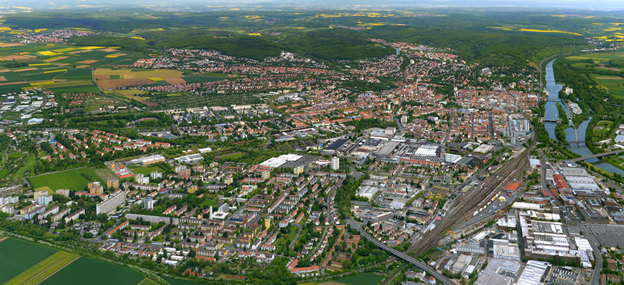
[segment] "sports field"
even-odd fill
[[[0,242],[0,284],[3,284],[9,281],[15,277],[28,270],[40,262],[51,256],[57,252],[57,250],[33,243],[13,238],[9,238]]]
[[[37,188],[46,186],[53,190],[63,189],[78,190],[84,190],[87,185],[91,180],[98,181],[103,185],[106,185],[104,181],[90,168],[83,168],[79,169],[76,169],[65,171],[28,178],[33,188]]]
[[[85,257],[81,257],[40,284],[45,285],[81,285],[85,284],[94,285],[125,284],[139,284],[145,278],[140,273],[129,268],[119,266],[105,262]]]
[[[164,170],[158,166],[150,166],[146,167],[140,166],[130,166],[129,168],[131,169],[133,173],[137,174],[141,174],[148,175],[153,172],[161,172]]]

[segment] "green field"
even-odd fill
[[[613,125],[614,122],[610,121],[600,121],[593,130],[593,132],[594,136],[600,138],[597,140],[601,140],[606,139],[606,136],[611,133],[611,129]]]
[[[600,63],[604,63],[607,62],[612,59],[617,59],[624,58],[624,52],[605,52],[603,53],[591,53],[568,57],[565,59],[575,60],[579,60],[592,59],[596,64]]]
[[[146,278],[142,280],[139,284],[140,285],[157,285],[159,284],[150,279]]]
[[[217,160],[224,160],[226,161],[231,160],[235,160],[245,156],[246,154],[239,152],[235,153],[233,153],[221,155],[216,157]]]
[[[12,279],[4,285],[18,285],[22,284],[29,285],[31,284],[35,285],[52,275],[65,266],[73,261],[78,255],[62,251],[59,251],[39,263]]]
[[[20,179],[25,177],[26,176],[26,172],[31,172],[36,163],[37,157],[38,156],[33,155],[29,155],[26,160],[25,165],[19,169],[13,174],[12,178],[16,179]]]
[[[201,204],[202,208],[206,208],[212,206],[216,206],[218,204],[217,201],[209,199],[204,200]]]
[[[146,167],[140,166],[129,166],[130,169],[136,174],[141,174],[148,175],[153,172],[161,172],[164,170],[158,166],[150,166]]]
[[[10,238],[0,242],[0,283],[4,284],[13,278],[19,275],[57,252],[57,250],[33,243],[13,238]]]
[[[63,189],[78,190],[84,190],[87,185],[90,181],[84,175],[91,177],[103,185],[107,184],[90,168],[82,168],[80,169],[76,169],[65,171],[34,177],[28,178],[33,188],[37,188],[46,186],[53,190]]]
[[[24,89],[43,86],[49,88],[58,93],[67,92],[73,93],[82,92],[94,92],[99,90],[92,80],[92,70],[96,67],[121,64],[132,64],[142,53],[138,52],[122,51],[101,46],[94,46],[80,47],[63,44],[55,44],[51,45],[35,43],[11,47],[3,47],[0,53],[0,75],[0,82],[7,85],[0,85],[0,93],[21,91]],[[24,66],[5,68],[7,64],[22,63]],[[30,53],[24,57],[24,52]]]
[[[80,285],[85,284],[96,285],[119,284],[138,284],[145,278],[140,273],[131,269],[85,257],[82,257],[75,261],[43,282],[42,285]]]
[[[606,90],[611,94],[615,96],[620,98],[624,97],[624,78],[617,76],[608,76],[596,74],[590,74],[591,78],[602,88]]]
[[[374,274],[370,273],[362,273],[364,274],[360,274],[343,278],[337,279],[331,281],[349,285],[375,285],[380,283],[384,278],[384,276]]]

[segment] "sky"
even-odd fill
[[[392,6],[403,7],[429,7],[433,8],[442,7],[515,7],[549,9],[577,9],[600,10],[624,10],[624,0],[342,0],[338,1],[332,0],[23,0],[19,1],[11,0],[0,0],[0,6],[14,6],[23,5],[35,9],[42,9],[54,7],[84,5],[112,5],[116,6],[135,5],[178,5],[182,6],[192,4],[198,5],[217,3],[246,5],[244,4],[272,3],[283,5],[296,5],[318,3],[319,6],[332,7],[350,5],[371,5],[371,8]]]

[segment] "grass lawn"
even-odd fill
[[[13,238],[8,238],[0,243],[0,283],[3,284],[24,272],[37,264],[43,260],[51,256],[57,252],[57,250],[33,243]]]
[[[13,152],[8,154],[8,157],[12,159],[16,158],[20,158],[28,155],[28,153],[24,154],[20,152]]]
[[[201,204],[201,207],[206,207],[215,206],[217,205],[217,201],[209,199],[205,199]]]
[[[145,277],[140,273],[129,268],[116,265],[86,257],[82,257],[75,261],[43,282],[42,285],[80,285],[84,284],[95,285],[120,284],[139,284]]]
[[[231,160],[235,160],[245,156],[246,155],[245,153],[237,152],[235,153],[233,153],[221,155],[216,157],[216,160],[224,160],[226,161]]]
[[[598,137],[600,141],[601,140],[606,139],[606,136],[610,134],[613,123],[612,121],[600,121],[597,125],[593,130],[593,135],[594,137]]]
[[[140,166],[129,166],[130,169],[136,174],[141,174],[148,175],[153,172],[161,172],[164,170],[158,166],[150,166],[146,167]]]
[[[25,173],[32,170],[36,162],[37,157],[34,155],[29,155],[26,161],[24,166],[19,169],[13,174],[12,178],[16,179],[14,178],[20,179],[25,177],[26,175]]]
[[[6,168],[3,168],[0,172],[0,179],[5,178],[10,172],[10,170],[9,169],[5,167]]]
[[[603,160],[624,171],[624,159],[620,156],[606,156],[608,157],[603,157],[602,160]]]
[[[384,276],[382,276],[370,273],[362,273],[364,274],[360,274],[347,277],[334,280],[332,281],[348,285],[375,285],[380,283],[384,278]]]
[[[95,181],[99,181],[103,185],[107,184],[90,168],[82,168],[80,169],[76,169],[38,176],[29,178],[29,180],[33,188],[37,188],[45,186],[49,187],[52,190],[64,189],[77,190],[83,190],[91,180],[84,176],[92,177]]]

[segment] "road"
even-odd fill
[[[362,236],[364,236],[370,241],[371,241],[380,248],[386,251],[403,260],[412,264],[418,268],[429,273],[439,281],[446,285],[455,285],[455,283],[448,278],[429,266],[425,263],[417,260],[413,257],[406,254],[407,253],[400,252],[386,245],[374,238],[367,232],[361,227],[362,224],[356,222],[350,218],[347,222],[351,227],[358,230]]]
[[[581,161],[593,158],[598,158],[600,157],[612,155],[624,152],[624,150],[618,150],[614,151],[608,152],[603,153],[595,154],[578,158],[568,160],[574,162]]]

